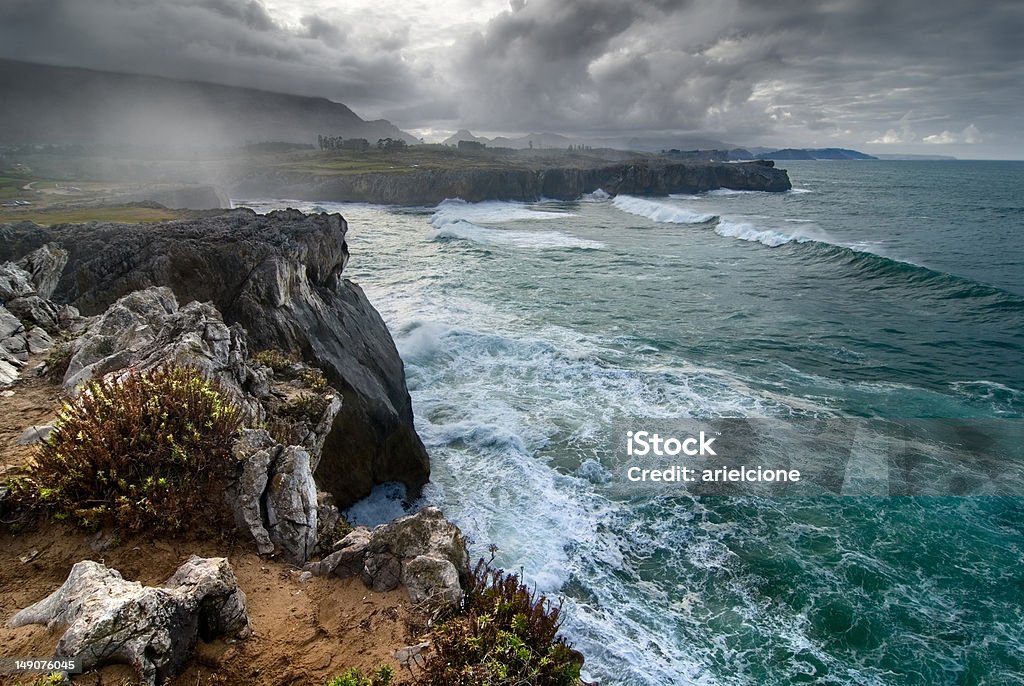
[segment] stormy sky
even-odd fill
[[[687,131],[743,145],[846,146],[872,152],[951,154],[962,157],[1024,158],[1024,136],[1019,130],[1024,101],[1024,1],[1011,0],[635,0],[412,0],[383,3],[369,0],[0,0],[0,57],[210,81],[327,97],[347,104],[365,118],[383,117],[432,140],[463,127],[488,134],[545,131],[590,135]]]

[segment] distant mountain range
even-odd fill
[[[3,105],[0,109],[0,144],[44,143],[113,143],[205,145],[229,145],[273,141],[316,144],[318,134],[365,139],[374,142],[381,138],[400,138],[412,144],[418,140],[385,120],[365,121],[343,104],[324,99],[201,82],[0,60],[0,91],[3,95]]]
[[[763,152],[756,155],[756,159],[791,160],[870,160],[879,158],[855,150],[840,148],[826,148],[812,149],[802,148],[798,149],[790,148],[785,148],[772,151]]]

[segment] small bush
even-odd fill
[[[281,408],[280,414],[298,419],[306,419],[314,423],[318,421],[326,410],[330,402],[324,394],[310,393],[302,393],[291,400],[288,404]]]
[[[64,376],[67,370],[73,355],[73,348],[69,341],[61,341],[53,345],[45,362],[45,377],[52,382],[57,383],[62,382]]]
[[[133,531],[150,528],[174,531],[208,514],[211,506],[220,507],[221,495],[210,490],[223,485],[233,469],[232,440],[240,426],[240,412],[225,397],[218,383],[204,378],[198,370],[185,367],[170,367],[141,372],[132,370],[119,380],[92,380],[77,399],[63,404],[55,429],[39,449],[32,476],[37,488],[37,500],[61,516],[90,529],[111,524]]]
[[[359,668],[352,668],[328,681],[326,686],[388,686],[391,682],[394,676],[394,669],[389,665],[385,664],[381,664],[369,675],[365,675]]]
[[[299,376],[300,380],[311,390],[317,392],[322,392],[326,390],[328,386],[327,379],[319,369],[312,368],[303,370]]]
[[[270,367],[275,373],[279,373],[287,369],[297,361],[293,357],[278,349],[268,349],[257,352],[252,359],[259,364],[265,366]]]
[[[422,686],[497,686],[519,684],[535,686],[572,686],[579,682],[582,659],[557,633],[561,624],[560,607],[553,607],[544,596],[538,596],[523,584],[518,576],[490,568],[484,560],[480,560],[468,579],[464,612],[441,625],[433,634],[433,651],[416,683]]]

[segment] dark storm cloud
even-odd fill
[[[263,4],[250,0],[189,0],[174,2],[150,0],[5,0],[0,6],[0,56],[13,59],[196,79],[327,97],[358,106],[376,106],[403,103],[415,92],[415,81],[399,55],[405,39],[405,33],[371,26],[359,26],[359,40],[351,39],[352,27],[337,25],[317,16],[306,16],[300,28],[291,30],[276,23]]]
[[[812,3],[801,0],[695,0],[689,3],[624,3],[605,0],[534,0],[494,18],[469,42],[458,70],[468,85],[464,115],[476,127],[500,118],[510,128],[697,130],[715,132],[736,139],[807,132],[825,137],[918,141],[943,134],[959,141],[983,135],[1014,134],[1022,103],[1024,4],[1018,1],[965,2],[842,0]]]

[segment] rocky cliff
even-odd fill
[[[234,196],[239,197],[273,196],[309,200],[351,201],[405,205],[431,205],[448,198],[460,198],[468,201],[497,200],[535,201],[542,197],[571,200],[600,188],[611,194],[664,195],[671,193],[694,193],[723,188],[739,190],[786,191],[792,187],[786,170],[776,169],[771,161],[744,163],[689,162],[683,163],[663,163],[656,160],[641,160],[595,167],[497,168],[481,168],[322,176],[298,172],[274,170],[245,173],[230,184]]]
[[[98,314],[124,295],[153,286],[168,286],[180,302],[211,302],[228,322],[246,328],[252,348],[277,348],[296,353],[320,367],[343,396],[342,407],[327,438],[316,479],[343,507],[366,495],[377,482],[401,481],[415,494],[430,477],[427,454],[414,429],[411,403],[405,383],[403,365],[386,326],[358,286],[342,277],[349,251],[345,240],[347,225],[341,215],[306,215],[292,210],[261,216],[249,210],[235,210],[219,216],[153,225],[91,224],[44,228],[28,223],[0,227],[0,261],[14,259],[48,243],[57,243],[69,257],[52,297],[55,301],[76,305],[85,315]]]

